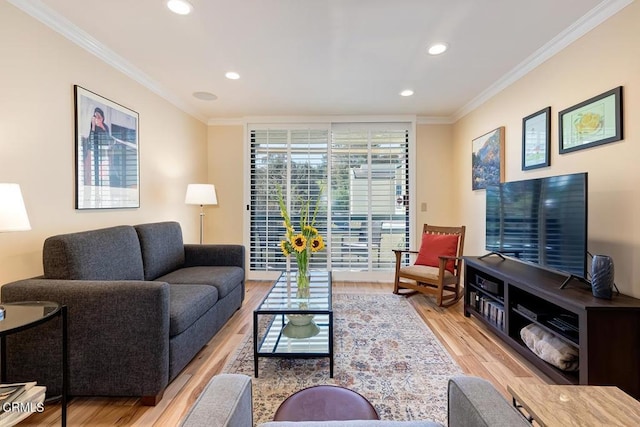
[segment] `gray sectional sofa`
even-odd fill
[[[526,427],[531,425],[487,380],[469,376],[458,376],[450,379],[448,387],[448,427]],[[245,375],[231,374],[220,374],[211,380],[181,423],[181,427],[253,427],[251,378]],[[408,421],[373,421],[353,420],[354,421],[278,422],[269,422],[258,425],[262,427],[366,427],[372,426],[389,427],[442,427],[441,424],[426,420]]]
[[[68,306],[69,392],[70,396],[141,396],[144,404],[157,404],[166,387],[241,306],[245,292],[245,251],[242,245],[206,245],[184,244],[180,225],[176,222],[160,222],[130,226],[120,226],[54,236],[46,239],[43,249],[44,276],[8,283],[1,288],[2,302],[30,301],[37,300],[59,302]],[[62,381],[60,325],[52,321],[32,329],[7,337],[7,381],[35,380],[46,385],[52,394],[60,394]]]

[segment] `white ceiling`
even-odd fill
[[[426,120],[449,122],[462,116],[628,4],[633,0],[193,0],[194,12],[187,16],[175,15],[166,8],[164,0],[7,0],[55,29],[199,119],[212,122],[251,116],[391,115],[415,114]],[[439,41],[449,43],[450,50],[439,57],[426,54],[427,45]],[[216,101],[201,101],[191,95],[197,91],[208,91],[218,96]],[[235,81],[226,79],[224,73],[231,70],[238,72],[242,77]],[[413,97],[400,97],[399,92],[407,87],[416,91]],[[100,88],[87,88],[99,92]]]

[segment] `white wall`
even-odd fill
[[[206,126],[4,1],[0,6],[0,182],[20,182],[33,227],[32,231],[0,234],[0,283],[41,273],[41,244],[48,235],[113,225],[171,219],[181,221],[187,242],[198,241],[198,207],[184,205],[184,193],[188,182],[209,182],[216,185],[220,205],[206,208],[205,241],[242,243],[244,232],[242,218],[244,210],[243,186],[245,157],[242,126]],[[471,140],[499,126],[506,126],[506,180],[513,180],[583,171],[590,172],[589,251],[613,255],[616,265],[616,279],[622,291],[640,298],[640,218],[640,169],[636,164],[640,154],[640,123],[634,118],[640,107],[640,3],[635,2],[453,125],[417,125],[416,222],[449,225],[464,224],[468,226],[465,254],[484,254],[484,191],[471,191]],[[139,209],[77,212],[74,208],[74,181],[73,84],[83,86],[140,113],[141,205]],[[564,155],[558,155],[557,112],[618,85],[624,86],[625,140]],[[521,134],[522,118],[546,106],[552,106],[552,167],[525,172],[521,170]],[[420,210],[422,203],[426,203],[427,211]]]
[[[505,180],[509,181],[586,171],[589,175],[589,252],[596,254],[608,254],[614,257],[617,284],[621,291],[640,298],[640,166],[640,121],[636,120],[640,107],[640,2],[634,2],[617,14],[456,123],[453,129],[455,184],[453,196],[459,204],[455,210],[459,220],[469,226],[465,253],[469,255],[484,254],[484,227],[485,191],[471,191],[471,140],[499,126],[506,126],[506,169]],[[623,104],[624,140],[617,142],[560,155],[558,147],[558,112],[617,86],[623,86]],[[521,170],[522,118],[547,106],[552,107],[551,152],[551,167],[526,171]]]
[[[209,182],[215,185],[218,198],[218,206],[210,207],[206,214],[206,222],[205,229],[211,239],[217,243],[227,243],[240,244],[244,243],[243,217],[245,210],[243,193],[244,189],[245,165],[243,130],[243,125],[229,125],[227,126],[210,126],[208,132],[208,142],[209,156],[208,160],[209,176]]]
[[[249,232],[243,229],[243,215],[245,207],[243,193],[244,168],[247,160],[244,152],[243,125],[214,125],[209,127],[209,172],[210,182],[215,184],[218,193],[219,205],[210,209],[205,217],[206,229],[210,230],[216,242],[242,243],[244,234]],[[422,229],[422,224],[427,223],[438,225],[458,225],[454,213],[455,200],[452,196],[454,173],[451,164],[453,160],[452,125],[417,125],[416,130],[416,154],[418,159],[416,167],[416,207],[417,231],[416,242],[420,243],[419,234]],[[427,211],[421,211],[421,203],[426,203]]]
[[[453,165],[455,161],[452,140],[453,125],[417,125],[416,170],[416,240],[418,247],[421,241],[422,225],[426,223],[434,225],[447,226],[459,226],[463,224],[455,213],[456,205],[455,193],[453,194],[455,178]],[[422,211],[422,203],[426,203],[426,211]]]
[[[207,181],[207,126],[185,113],[63,37],[6,2],[0,2],[0,134],[0,182],[15,182],[20,184],[32,226],[32,231],[0,234],[0,284],[42,273],[42,245],[45,238],[55,234],[121,224],[133,224],[163,220],[176,220],[182,223],[186,241],[198,242],[198,207],[184,205],[184,199],[187,183]],[[74,106],[73,87],[75,83],[139,113],[141,205],[139,209],[78,211],[74,209]]]

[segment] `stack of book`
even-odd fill
[[[0,426],[11,426],[16,424],[35,412],[44,412],[44,404],[46,387],[42,386],[37,386],[37,382],[25,382],[27,383],[0,384]]]

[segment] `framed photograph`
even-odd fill
[[[522,142],[522,170],[526,170],[550,166],[550,121],[551,107],[547,107],[539,111],[528,116],[523,119]]]
[[[489,185],[497,184],[504,181],[504,149],[505,143],[504,139],[505,131],[505,127],[500,127],[472,140],[472,190],[484,189]]]
[[[139,118],[138,113],[75,84],[74,88],[75,104],[75,121],[76,209],[139,208],[139,151],[138,128]]]
[[[559,112],[559,150],[561,154],[620,140],[623,138],[622,119],[622,86],[620,86]]]

